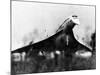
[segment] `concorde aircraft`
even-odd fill
[[[80,23],[78,17],[79,16],[73,15],[72,16],[66,19],[59,28],[56,32],[56,34],[55,34],[50,37],[49,37],[44,40],[40,41],[36,43],[31,44],[27,46],[17,49],[11,52],[12,53],[20,53],[24,52],[28,53],[29,52],[34,55],[39,53],[39,51],[45,51],[46,53],[46,51],[50,52],[58,50],[61,51],[65,51],[65,53],[70,54],[70,53],[74,53],[79,50],[91,51],[90,52],[92,51],[87,47],[76,40],[74,36],[73,29],[75,25],[79,25]],[[36,54],[33,54],[34,53]]]

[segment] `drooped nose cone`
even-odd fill
[[[70,18],[76,25],[80,25],[80,23],[79,19],[77,15],[72,15]]]

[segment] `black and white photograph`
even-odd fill
[[[46,2],[32,1],[28,1],[12,0],[11,3],[11,50],[10,49],[11,55],[11,75],[24,74],[46,73],[55,72],[75,71],[90,70],[95,70],[96,68],[96,6],[94,5],[88,5],[74,4],[60,3]]]

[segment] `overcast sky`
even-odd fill
[[[45,38],[47,34],[50,36],[54,34],[55,30],[60,26],[58,25],[61,25],[66,18],[67,20],[67,16],[68,18],[69,16],[74,14],[79,16],[80,21],[81,25],[75,28],[75,33],[79,35],[80,36],[84,36],[82,35],[87,34],[94,31],[95,29],[95,7],[93,6],[87,6],[71,5],[56,4],[42,3],[26,2],[24,2],[12,1],[12,50],[22,47],[26,45],[33,39],[37,40],[38,41]]]

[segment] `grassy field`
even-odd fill
[[[40,57],[29,57],[25,59],[25,61],[16,62],[12,61],[11,64],[11,71],[12,75],[20,74],[37,73],[52,72],[64,71],[68,71],[83,70],[88,70],[95,69],[96,67],[96,56],[95,51],[92,56],[89,58],[74,57],[76,56],[74,55],[71,57],[67,57],[60,55],[55,59],[47,59]]]

